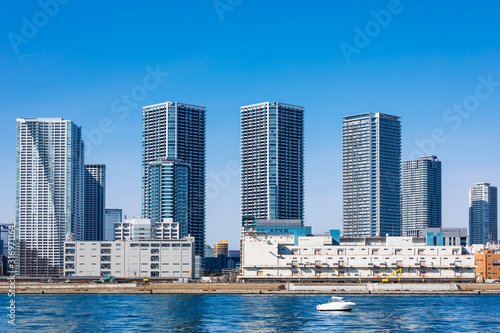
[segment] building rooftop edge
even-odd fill
[[[252,107],[268,104],[275,103],[282,105],[284,105],[297,108],[303,109],[305,108],[304,106],[300,106],[292,104],[280,102],[260,102],[262,103],[257,103],[248,105],[240,106],[240,109]]]
[[[378,115],[386,116],[395,118],[400,119],[401,119],[401,117],[393,115],[377,112],[366,112],[368,113],[363,113],[355,114],[351,115],[343,116],[343,119],[348,120],[348,119],[360,116]]]
[[[21,117],[17,118],[17,121],[66,121],[71,122],[71,120],[66,120],[60,117]]]
[[[141,108],[144,109],[156,107],[168,105],[173,105],[175,104],[187,106],[194,107],[202,109],[206,109],[206,107],[204,106],[202,106],[191,104],[179,102],[175,102],[165,101],[167,102],[163,102],[155,104],[144,106]]]

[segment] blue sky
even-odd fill
[[[240,222],[239,173],[234,171],[239,161],[239,106],[266,101],[278,101],[305,106],[305,184],[306,222],[316,234],[342,226],[341,116],[366,112],[382,112],[402,117],[403,161],[422,153],[437,155],[443,164],[443,227],[468,227],[468,187],[477,182],[489,182],[500,186],[499,122],[500,88],[500,23],[498,16],[500,5],[492,1],[475,4],[469,1],[439,2],[416,0],[356,2],[346,1],[258,1],[254,0],[154,1],[110,3],[94,1],[42,0],[7,3],[0,13],[0,153],[1,164],[0,223],[12,222],[15,217],[15,118],[20,117],[60,117],[73,120],[84,129],[88,148],[86,162],[107,164],[107,207],[123,208],[128,217],[140,215],[141,191],[141,106],[167,101],[179,101],[207,107],[207,244],[227,238],[231,248],[238,248]]]

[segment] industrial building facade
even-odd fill
[[[18,118],[17,124],[16,220],[15,224],[16,250],[16,275],[38,277],[59,276],[63,267],[63,246],[67,234],[71,234],[75,239],[82,240],[84,235],[84,144],[81,137],[81,128],[71,121],[60,118]]]
[[[429,281],[474,281],[475,269],[474,255],[466,253],[462,246],[427,246],[425,238],[398,237],[376,238],[342,238],[339,245],[333,245],[332,235],[299,237],[297,242],[294,235],[268,235],[256,232],[247,232],[243,235],[242,244],[241,279],[245,281],[260,281],[269,280],[292,281],[356,281],[360,279],[364,281],[379,281],[401,268],[401,280],[406,281],[419,281],[423,279]]]
[[[400,204],[401,186],[401,126],[399,117],[378,113],[367,113],[344,117],[343,126],[343,229],[345,237],[401,236],[401,208]]]
[[[500,281],[500,252],[489,249],[483,249],[479,251],[475,254],[476,262],[476,282],[485,282],[491,280]]]
[[[142,278],[146,277],[167,279],[194,278],[194,237],[188,237],[183,239],[173,240],[154,240],[98,242],[89,241],[79,242],[64,242],[64,275],[70,277],[95,277],[112,276],[118,278]]]

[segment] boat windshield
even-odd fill
[[[340,302],[345,302],[345,299],[343,298],[336,297],[332,297],[330,301],[329,302],[329,303]]]

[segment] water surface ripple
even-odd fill
[[[500,332],[500,295],[403,295],[399,296],[373,295],[345,296],[358,304],[352,312],[316,312],[315,305],[328,301],[329,296],[319,295],[16,295],[16,332],[318,332],[467,332]],[[14,331],[7,321],[8,296],[0,295],[5,314],[0,324],[0,332]]]

